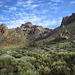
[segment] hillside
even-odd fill
[[[58,42],[65,40],[70,40],[70,39],[74,40],[75,38],[75,14],[74,13],[70,16],[64,17],[61,23],[60,27],[56,28],[50,32],[48,36],[44,38],[40,39],[42,38],[37,39],[38,44],[39,43],[42,42],[40,43],[44,42],[45,43]]]

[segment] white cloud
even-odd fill
[[[58,10],[60,7],[56,6],[59,4],[57,3],[51,3],[49,8],[54,10]],[[54,1],[55,0],[53,0],[53,1]]]
[[[4,16],[0,16],[0,20],[4,20],[5,21],[9,20],[9,18],[7,18]]]
[[[9,11],[16,11],[18,9],[15,7],[11,7],[10,6]]]
[[[6,5],[4,6],[9,9],[7,10],[1,10],[5,13],[14,13],[12,12],[17,10],[17,7],[11,6],[10,7]]]
[[[53,6],[57,6],[59,4],[57,3],[53,3],[49,2],[48,5]]]
[[[14,7],[4,6],[10,10],[1,10],[6,13],[12,13],[10,12],[14,13],[11,11],[16,11],[17,9],[18,8]]]
[[[19,6],[21,6],[25,4],[25,1],[19,0],[18,0],[16,5]]]
[[[13,28],[20,27],[20,25],[25,23],[24,20],[14,20],[16,21],[11,21],[7,23],[7,25],[9,29]]]
[[[42,13],[43,14],[47,13],[47,10],[43,10]]]
[[[45,20],[42,22],[38,23],[38,25],[40,25],[44,27],[49,27],[53,29],[53,27],[55,27],[57,26],[55,25],[60,26],[62,19],[62,17],[57,18],[59,19],[55,18],[52,20]]]
[[[33,3],[33,0],[29,0],[25,3],[29,4]]]
[[[31,6],[31,9],[33,9],[39,6],[35,4]]]
[[[35,24],[38,22],[40,22],[42,19],[42,17],[32,16],[34,17],[29,18],[29,22],[30,21]]]
[[[71,4],[75,4],[75,1],[71,1]]]
[[[39,6],[40,5],[34,4],[34,1],[32,0],[25,1],[19,0],[17,2],[17,5],[16,6],[20,7],[24,7],[26,9],[33,9]]]
[[[59,9],[59,7],[51,7],[51,9],[55,10]]]
[[[4,20],[4,17],[0,17],[1,20]]]
[[[7,8],[10,6],[6,5],[4,6]]]
[[[31,0],[26,1],[18,0],[17,2],[17,6],[25,6],[23,7],[29,6],[34,2]]]
[[[44,26],[51,26],[56,24],[58,22],[55,20],[51,20],[53,21],[47,20],[45,21],[44,21],[40,23],[39,24],[39,25]]]

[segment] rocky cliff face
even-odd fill
[[[73,22],[74,20],[75,22],[75,13],[71,13],[73,14],[71,16],[63,17],[63,19],[61,25],[62,27],[64,25],[65,26]]]

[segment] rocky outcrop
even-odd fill
[[[8,29],[4,23],[3,22],[0,26],[0,32],[4,35],[2,36],[6,36],[8,33]]]
[[[45,33],[45,35],[51,31],[50,29],[46,29],[41,26],[34,25],[30,22],[28,22],[26,23],[21,25],[20,28],[16,28],[16,31],[19,32],[23,31],[25,37],[33,36],[34,34],[35,38],[37,36],[38,37],[42,37],[39,35],[44,35]]]
[[[73,14],[71,16],[63,17],[63,19],[61,25],[62,27],[64,25],[65,26],[73,22],[74,20],[75,22],[75,13],[71,13]]]
[[[0,46],[4,46],[12,44],[17,42],[21,40],[20,39],[18,35],[17,35],[15,30],[13,29],[8,29],[6,25],[3,23],[0,25]]]
[[[27,23],[21,25],[20,28],[29,28],[33,26],[31,22],[27,22]]]

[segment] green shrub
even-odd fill
[[[42,67],[39,68],[39,74],[42,75],[49,75],[51,71],[50,68],[42,66]]]
[[[16,58],[20,58],[24,55],[21,54],[17,54],[13,56]]]
[[[9,55],[4,55],[0,56],[0,67],[1,75],[4,75],[2,74],[6,75],[10,73],[10,74],[14,72],[15,71],[17,66],[17,62],[14,57],[13,57]]]
[[[26,57],[22,57],[21,59],[31,63],[34,63],[36,60],[36,58],[27,56]]]

